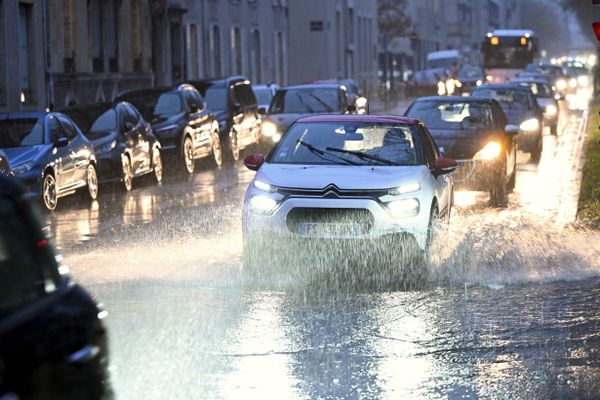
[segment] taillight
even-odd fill
[[[600,22],[596,22],[592,24],[596,35],[599,41],[600,41]]]

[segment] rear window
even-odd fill
[[[418,101],[408,111],[407,116],[420,120],[430,129],[466,130],[490,128],[493,127],[492,111],[489,105],[481,103],[457,102],[425,101]]]
[[[269,111],[273,114],[286,113],[310,114],[317,113],[328,113],[341,111],[342,107],[342,102],[340,97],[340,93],[338,89],[321,88],[304,88],[302,89],[288,89],[279,91],[274,98]]]
[[[496,89],[485,88],[474,91],[473,96],[483,98],[491,98],[497,100],[504,109],[529,109],[531,105],[529,101],[529,97],[528,92],[523,90],[501,89]]]

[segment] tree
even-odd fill
[[[412,25],[411,19],[406,15],[405,11],[407,7],[406,0],[379,0],[378,12],[380,33],[387,35],[388,37],[407,36],[408,30]]]

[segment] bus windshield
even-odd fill
[[[528,38],[517,36],[509,36],[501,37],[495,36],[485,41],[483,46],[484,60],[484,68],[488,69],[492,68],[513,69],[523,69],[536,58],[537,52],[537,46],[534,38]]]

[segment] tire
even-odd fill
[[[92,201],[96,200],[98,198],[99,188],[96,168],[94,165],[90,164],[87,169],[86,174],[87,190],[87,194],[88,198]]]
[[[48,173],[43,176],[42,191],[42,200],[44,205],[46,209],[50,211],[54,211],[57,207],[58,203],[58,195],[56,181],[52,173]]]
[[[550,127],[550,129],[551,135],[556,136],[558,136],[558,131],[557,127],[558,128],[557,124]]]
[[[182,163],[185,171],[190,175],[194,173],[195,168],[194,151],[193,142],[191,138],[186,135],[182,145],[181,150]]]
[[[132,190],[133,178],[133,174],[130,157],[123,155],[122,158],[122,177],[123,189],[127,192]]]
[[[212,144],[213,142],[211,158],[211,163],[213,167],[218,168],[222,166],[223,160],[223,155],[220,138],[218,131],[215,131],[213,134]]]
[[[515,168],[509,179],[508,183],[507,188],[508,193],[512,193],[514,190],[516,186],[516,165]]]
[[[152,163],[154,178],[157,184],[161,184],[161,183],[163,179],[163,168],[162,159],[159,148],[155,148],[152,152]]]
[[[240,151],[238,143],[238,135],[236,131],[232,129],[230,132],[228,139],[229,141],[229,148],[230,152],[229,156],[233,162],[237,162],[239,159],[240,155]]]
[[[531,152],[530,153],[531,161],[535,163],[539,163],[540,162],[543,149],[543,140],[544,139],[540,138],[537,149]]]
[[[496,207],[506,207],[508,200],[507,191],[506,176],[499,180],[501,183],[490,190],[490,205]]]

